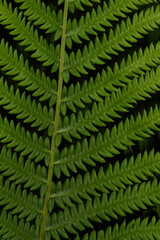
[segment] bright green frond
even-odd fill
[[[138,4],[138,6],[143,5],[147,5],[155,1],[149,0],[151,1],[146,1],[137,0],[139,1],[131,0],[126,1],[124,0],[120,0],[122,1],[116,0],[112,0],[107,3],[103,0],[103,6],[102,8],[99,4],[96,10],[93,8],[90,14],[87,11],[86,16],[82,15],[78,23],[76,19],[75,18],[72,22],[69,18],[67,25],[67,33],[66,44],[70,49],[72,46],[72,41],[77,42],[75,43],[81,44],[82,42],[81,38],[82,39],[89,40],[89,38],[87,34],[90,34],[97,35],[99,31],[105,31],[105,27],[112,27],[112,21],[118,21],[118,17],[122,17],[123,18],[127,17],[126,13],[130,13],[132,10],[136,10]]]
[[[35,72],[32,66],[30,69],[28,61],[24,61],[23,55],[18,56],[17,50],[13,51],[12,47],[9,47],[7,42],[6,45],[3,38],[0,44],[0,65],[4,67],[1,69],[7,73],[5,73],[6,75],[15,76],[11,79],[18,81],[20,86],[25,86],[27,91],[33,91],[33,96],[40,97],[40,101],[44,101],[48,99],[50,99],[50,105],[51,105],[55,104],[56,100],[56,96],[57,84],[55,80],[51,82],[50,78],[45,75],[44,73],[40,75],[40,71],[38,70]]]
[[[142,38],[142,34],[147,34],[148,31],[152,31],[158,27],[160,13],[160,9],[159,4],[156,9],[152,8],[147,9],[144,13],[144,11],[140,11],[139,15],[136,13],[133,18],[132,23],[129,17],[126,21],[122,21],[120,25],[118,23],[114,32],[113,29],[110,29],[108,39],[104,33],[103,37],[101,41],[97,36],[94,43],[90,41],[89,45],[84,47],[82,51],[79,48],[76,53],[73,52],[66,58],[65,63],[64,79],[67,83],[69,79],[69,73],[76,77],[80,77],[82,72],[84,74],[88,73],[84,68],[95,70],[95,64],[99,65],[104,64],[104,59],[111,59],[110,54],[117,54],[117,51],[124,51],[124,47],[132,47],[131,43],[137,42],[137,39]]]
[[[31,159],[35,158],[35,161],[39,161],[45,158],[46,164],[47,164],[50,158],[49,151],[49,146],[50,144],[48,138],[45,139],[45,141],[41,138],[43,137],[38,138],[38,135],[34,132],[32,136],[29,131],[25,132],[25,129],[18,124],[17,124],[15,128],[15,125],[13,121],[9,122],[5,117],[4,120],[0,118],[1,129],[0,130],[0,142],[6,144],[8,148],[14,148],[16,152],[17,152],[21,151],[21,155],[24,156],[29,155]]]
[[[77,119],[73,113],[70,118],[66,117],[64,118],[63,122],[60,122],[59,127],[59,131],[65,139],[71,141],[70,135],[76,138],[80,138],[80,133],[86,136],[90,136],[90,131],[99,131],[95,126],[103,126],[107,125],[103,122],[112,122],[115,117],[121,117],[118,113],[123,112],[127,112],[129,108],[132,108],[135,103],[139,100],[144,100],[150,96],[150,94],[155,92],[160,91],[160,84],[159,80],[160,74],[160,69],[158,66],[156,73],[152,70],[149,75],[148,71],[145,76],[142,75],[139,80],[136,78],[126,86],[121,89],[119,89],[115,92],[105,98],[103,103],[101,100],[97,105],[95,101],[90,112],[87,108],[83,115],[81,111],[80,113],[79,111]],[[93,95],[94,97],[94,92]],[[76,135],[75,133],[76,130]]]
[[[24,119],[25,124],[26,123],[31,123],[31,127],[39,127],[38,129],[39,131],[49,127],[52,129],[52,125],[53,125],[52,121],[54,113],[52,108],[49,109],[49,112],[46,106],[43,109],[40,103],[37,105],[35,101],[31,101],[31,97],[29,94],[26,98],[25,91],[21,96],[19,89],[16,90],[16,93],[12,85],[9,89],[7,82],[3,82],[3,78],[1,78],[0,81],[0,105],[9,112],[9,114],[16,114],[18,119]]]
[[[69,4],[68,8],[70,12],[74,13],[76,9],[76,8],[82,11],[84,10],[83,6],[87,6],[92,7],[94,3],[98,3],[101,1],[99,0],[70,0],[69,3]],[[58,0],[58,3],[59,5],[63,3],[65,0]]]
[[[16,215],[14,217],[10,212],[8,215],[7,211],[3,210],[1,213],[0,218],[0,233],[1,239],[19,240],[23,239],[24,240],[32,239],[33,240],[37,240],[38,232],[33,225],[31,226],[28,221],[26,224],[23,218],[20,222]]]
[[[121,240],[122,240],[125,238],[127,238],[129,240],[134,240],[139,239],[143,240],[144,239],[151,240],[158,239],[160,234],[160,232],[159,227],[160,223],[159,219],[158,222],[154,216],[150,221],[147,217],[142,220],[139,218],[132,221],[127,224],[126,225],[126,221],[123,222],[119,228],[117,224],[116,224],[111,233],[111,228],[108,228],[106,232],[105,233],[105,239],[112,240],[116,240],[117,238]]]
[[[160,0],[28,0],[0,0],[0,157],[0,239],[5,240],[134,240],[160,240],[160,234],[160,136]]]
[[[105,156],[110,158],[120,153],[119,150],[126,150],[128,146],[134,145],[134,141],[140,140],[154,134],[153,130],[159,131],[158,125],[160,125],[160,111],[156,105],[155,109],[151,108],[148,114],[144,111],[142,117],[139,113],[135,120],[132,115],[130,119],[127,118],[124,124],[121,120],[117,128],[115,125],[111,130],[107,129],[106,130],[103,136],[99,132],[97,137],[91,136],[89,140],[84,139],[82,143],[78,142],[76,146],[72,144],[69,149],[65,148],[60,152],[56,149],[56,157],[54,170],[54,174],[59,178],[62,170],[64,174],[69,169],[68,165],[73,164],[77,167],[81,169],[86,170],[84,164],[87,164],[93,166],[95,165],[95,162],[105,162]],[[74,137],[75,137],[77,133],[73,131]]]
[[[97,233],[95,230],[90,233],[92,234],[85,234],[85,236],[81,239],[84,240],[118,240],[116,239],[123,240],[125,239],[130,240],[138,240],[136,239],[142,240],[146,239],[147,240],[151,240],[158,239],[160,234],[160,221],[156,221],[156,219],[157,218],[153,217],[150,222],[148,218],[143,219],[138,218],[131,221],[127,224],[125,220],[119,227],[117,223],[112,230],[111,226],[110,228],[109,226],[106,231],[100,230]],[[79,236],[74,239],[75,240],[80,240]]]
[[[43,203],[42,199],[38,199],[37,195],[33,195],[31,192],[27,197],[27,191],[25,190],[22,191],[20,185],[16,186],[14,183],[12,184],[11,185],[9,181],[5,181],[7,182],[3,183],[3,177],[1,177],[0,180],[0,193],[1,191],[0,200],[0,206],[5,205],[4,209],[7,210],[12,210],[11,213],[14,214],[19,214],[19,218],[27,217],[27,221],[30,221],[34,219],[35,218],[40,218],[41,216],[41,214]]]
[[[11,149],[7,150],[4,146],[3,148],[0,155],[0,171],[3,176],[7,176],[10,181],[15,181],[15,185],[16,184],[24,183],[24,188],[28,188],[32,191],[39,188],[43,189],[45,186],[47,174],[45,167],[41,167],[39,164],[36,168],[34,162],[29,159],[28,158],[25,162],[23,157],[21,155],[18,159],[16,152],[12,155]]]
[[[16,35],[15,39],[16,41],[20,41],[20,45],[26,47],[25,50],[28,51],[34,51],[34,52],[31,56],[41,62],[43,62],[44,67],[45,66],[49,66],[53,64],[56,66],[56,71],[59,65],[58,59],[59,57],[60,47],[58,44],[55,49],[52,44],[48,45],[47,41],[43,39],[43,36],[39,37],[38,32],[39,31],[34,30],[33,27],[29,21],[26,25],[25,20],[26,19],[22,17],[22,13],[18,15],[18,12],[16,8],[13,13],[12,6],[10,5],[8,6],[5,0],[4,1],[0,0],[0,23],[4,25],[7,29],[11,30],[10,34],[12,35]]]
[[[72,207],[74,202],[81,203],[84,199],[87,200],[91,199],[90,195],[95,196],[100,196],[97,190],[102,193],[108,193],[108,190],[119,191],[120,188],[125,189],[127,185],[131,185],[134,183],[139,183],[143,180],[147,180],[148,177],[154,177],[154,174],[160,173],[160,155],[158,151],[155,155],[153,149],[148,155],[146,151],[143,156],[140,153],[135,160],[132,156],[128,161],[128,159],[124,159],[121,164],[116,160],[114,167],[110,164],[105,173],[102,167],[99,169],[98,173],[94,170],[90,173],[86,172],[83,178],[80,174],[76,178],[67,179],[63,185],[60,181],[56,184],[53,183],[52,188],[49,204],[50,212],[54,207],[56,203],[60,208],[65,209],[66,205]],[[74,173],[75,168],[69,167]]]
[[[120,67],[116,62],[113,69],[107,67],[107,71],[103,70],[101,74],[98,73],[94,79],[90,78],[89,82],[85,81],[81,87],[79,82],[74,86],[73,84],[69,85],[68,92],[65,86],[63,89],[63,95],[62,104],[61,108],[66,109],[68,108],[74,112],[76,111],[76,106],[79,107],[84,108],[86,104],[91,103],[93,98],[94,101],[102,102],[102,97],[105,97],[109,95],[107,91],[115,92],[119,91],[117,87],[126,87],[125,83],[130,83],[131,81],[130,77],[134,77],[139,75],[144,75],[147,70],[151,70],[151,67],[156,67],[160,62],[159,55],[160,57],[160,42],[158,42],[155,47],[152,43],[149,48],[145,47],[144,54],[141,48],[138,53],[135,51],[132,57],[129,55],[126,61],[123,58]]]
[[[117,219],[118,216],[126,216],[127,213],[132,214],[134,210],[147,209],[147,206],[152,206],[156,203],[159,203],[159,197],[160,185],[154,178],[153,182],[148,181],[147,183],[143,183],[139,185],[136,185],[132,188],[129,186],[125,191],[121,189],[117,194],[114,190],[108,199],[107,194],[103,194],[102,198],[97,197],[92,201],[88,200],[85,207],[84,204],[78,204],[78,207],[75,206],[70,209],[69,208],[65,208],[64,212],[59,212],[59,214],[53,213],[53,215],[48,217],[47,223],[48,227],[46,229],[46,235],[50,240],[52,235],[53,239],[59,240],[61,236],[62,237],[67,236],[67,232],[74,233],[78,232],[76,230],[83,231],[86,227],[93,228],[91,221],[99,222],[103,219],[109,221],[111,217]]]
[[[13,0],[17,3],[22,3],[20,7],[20,9],[25,10],[24,15],[27,16],[28,20],[33,21],[35,25],[39,25],[41,29],[42,29],[46,30],[46,34],[47,33],[57,32],[55,34],[60,36],[61,38],[62,28],[62,11],[59,11],[58,16],[54,10],[51,11],[49,7],[46,7],[45,3],[40,1],[40,0],[17,0]]]

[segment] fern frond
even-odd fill
[[[159,239],[160,234],[158,221],[160,201],[160,153],[159,149],[160,127],[160,108],[159,104],[160,76],[160,0],[154,0],[60,0],[56,1],[46,0],[0,0],[0,29],[2,33],[0,43],[0,125],[0,239],[15,240],[58,240],[67,239],[74,240],[133,239],[149,240]]]
[[[81,239],[84,240],[114,240],[118,239],[123,240],[125,239],[132,240],[140,239],[141,240],[145,239],[150,240],[158,239],[159,238],[160,230],[159,231],[160,225],[160,220],[156,221],[156,219],[157,218],[153,217],[150,222],[148,218],[146,218],[142,220],[139,218],[135,219],[131,221],[127,224],[126,221],[123,221],[123,222],[119,227],[117,223],[112,230],[112,228],[110,227],[104,232],[103,230],[97,231],[99,232],[93,231],[92,230],[91,234],[85,234],[85,236]],[[73,240],[80,240],[79,236],[78,236]]]
[[[8,213],[4,210],[3,210],[0,216],[0,235],[3,239],[18,240],[22,239],[27,240],[28,240],[28,238],[35,240],[37,239],[38,233],[38,232],[33,225],[31,226],[29,222],[25,223],[24,219],[19,220],[16,215],[14,216],[10,213]]]
[[[76,234],[77,230],[81,231],[85,229],[85,227],[93,228],[91,221],[99,222],[103,219],[109,221],[110,221],[110,217],[117,219],[117,216],[126,216],[126,213],[133,214],[133,210],[147,209],[147,206],[152,206],[156,203],[159,204],[159,194],[160,184],[157,183],[156,179],[154,179],[153,182],[148,181],[147,183],[143,182],[143,183],[139,185],[137,184],[132,188],[129,186],[125,191],[121,189],[117,194],[114,190],[108,199],[107,194],[103,194],[102,198],[96,197],[93,202],[90,200],[88,200],[85,207],[84,204],[78,204],[78,207],[75,206],[70,209],[68,208],[65,209],[64,212],[60,212],[57,214],[53,213],[51,217],[48,214],[48,219],[47,223],[48,227],[46,229],[46,236],[50,240],[52,235],[53,239],[59,240],[61,236],[63,237],[67,236],[67,232]]]
[[[44,130],[44,129],[49,127],[50,129],[49,131],[51,135],[52,133],[52,128],[53,122],[52,124],[53,114],[53,110],[51,107],[49,111],[48,111],[47,107],[42,108],[42,107],[39,102],[38,107],[35,101],[31,101],[31,97],[29,94],[26,98],[25,93],[25,91],[21,96],[19,89],[16,90],[16,93],[12,85],[9,89],[6,80],[4,83],[2,77],[0,80],[0,104],[4,109],[8,110],[10,114],[16,114],[18,119],[24,119],[25,124],[26,123],[31,123],[31,127],[35,127],[39,126],[38,130]]]
[[[156,219],[154,216],[150,221],[147,217],[142,220],[139,218],[130,222],[127,225],[125,221],[124,221],[119,228],[117,223],[113,229],[112,233],[111,232],[111,228],[107,229],[105,236],[108,240],[115,239],[116,239],[117,236],[120,239],[124,239],[125,235],[126,236],[128,240],[135,239],[135,240],[139,238],[140,239],[144,239],[153,240],[158,237],[160,233],[159,231],[159,227],[160,221],[156,221]],[[113,233],[113,235],[111,234]]]
[[[90,135],[89,131],[98,131],[97,126],[106,126],[105,122],[112,122],[114,117],[120,117],[120,112],[127,112],[129,108],[133,107],[133,105],[139,100],[144,100],[150,96],[150,94],[160,90],[159,75],[160,77],[160,68],[158,67],[154,73],[154,70],[149,73],[147,72],[145,76],[142,75],[139,80],[136,78],[130,83],[125,87],[121,89],[118,89],[116,93],[114,92],[109,96],[105,97],[104,102],[100,101],[97,105],[94,101],[90,112],[88,109],[82,114],[80,110],[77,117],[77,120],[73,113],[70,118],[66,117],[64,118],[63,122],[60,122],[59,127],[59,131],[60,133],[62,128],[62,136],[67,140],[71,141],[71,138],[69,138],[70,133],[77,131],[78,134],[72,135],[77,138],[81,138],[78,132],[86,136]],[[92,96],[96,98],[93,92]]]
[[[137,39],[142,37],[142,34],[147,34],[147,31],[152,31],[158,27],[160,11],[159,4],[156,9],[150,8],[145,11],[141,11],[139,15],[136,13],[133,18],[132,23],[130,19],[131,18],[127,18],[126,22],[122,21],[121,26],[117,25],[115,32],[111,29],[109,33],[108,40],[105,34],[103,35],[102,42],[97,36],[94,43],[90,41],[89,45],[84,47],[82,53],[80,49],[77,50],[76,55],[73,51],[67,59],[66,57],[65,65],[64,78],[65,82],[68,82],[70,73],[76,77],[80,77],[81,73],[86,75],[87,71],[86,72],[85,68],[95,70],[94,63],[99,65],[104,64],[104,61],[100,59],[111,59],[110,54],[117,54],[117,51],[124,51],[123,47],[131,47],[131,43],[137,42]]]
[[[101,1],[99,0],[72,0],[70,1],[69,2],[69,8],[70,12],[74,13],[76,8],[83,11],[84,10],[83,5],[87,6],[92,7],[94,3],[98,3]],[[65,1],[63,0],[58,0],[58,3],[59,5],[63,3]]]
[[[3,178],[1,175],[0,180],[0,187],[1,191],[0,200],[0,205],[5,205],[4,209],[8,210],[12,210],[11,213],[14,214],[19,214],[19,218],[27,217],[27,221],[30,221],[34,219],[34,218],[41,217],[41,214],[43,203],[42,199],[38,199],[37,195],[33,195],[33,193],[30,193],[27,197],[27,192],[25,189],[22,193],[21,188],[19,184],[17,188],[15,185],[15,183],[9,184],[11,183],[7,180],[3,185]]]
[[[128,117],[124,123],[121,121],[118,126],[119,127],[114,126],[111,130],[106,129],[103,138],[101,133],[98,133],[96,138],[92,135],[89,140],[84,139],[81,145],[79,141],[76,145],[71,145],[69,149],[65,148],[60,152],[56,148],[56,157],[55,161],[54,174],[59,178],[61,174],[63,168],[63,173],[68,172],[68,166],[66,165],[73,166],[69,164],[73,164],[80,169],[86,170],[84,164],[92,165],[93,167],[96,161],[101,163],[105,162],[105,157],[112,157],[120,153],[118,150],[126,150],[128,146],[134,145],[134,141],[136,141],[154,134],[152,130],[159,131],[158,125],[160,124],[160,112],[157,106],[155,108],[151,108],[148,114],[144,111],[143,115],[138,114],[137,118],[135,120],[132,115],[129,121]],[[75,137],[78,133],[74,132],[70,134]],[[83,129],[80,129],[82,133],[83,133]]]
[[[9,122],[7,118],[4,118],[4,121],[0,116],[0,123],[2,127],[1,126],[0,133],[0,139],[1,143],[5,143],[9,149],[15,147],[15,151],[21,151],[21,155],[24,156],[29,155],[31,159],[35,158],[35,161],[39,161],[45,158],[47,164],[50,158],[49,151],[50,142],[49,144],[49,140],[47,137],[44,141],[41,136],[39,139],[38,136],[34,131],[33,136],[29,131],[25,132],[25,129],[20,126],[20,124],[15,125],[13,121]]]
[[[160,155],[158,151],[155,155],[153,149],[148,155],[146,151],[143,155],[139,154],[135,160],[132,156],[129,160],[125,158],[120,165],[118,160],[113,167],[110,163],[105,173],[102,167],[99,170],[97,174],[93,168],[92,173],[86,172],[83,178],[80,174],[76,178],[66,179],[65,183],[58,182],[57,184],[53,183],[49,203],[49,207],[50,211],[52,211],[56,203],[60,208],[65,209],[66,205],[72,207],[74,202],[82,203],[83,199],[88,200],[92,198],[89,196],[100,196],[97,190],[102,193],[108,193],[108,190],[119,191],[120,188],[125,189],[127,185],[131,185],[134,183],[142,183],[140,182],[145,181],[150,177],[154,177],[155,173],[160,174]]]
[[[59,61],[58,63],[60,49],[58,44],[55,49],[53,45],[52,44],[48,45],[47,41],[43,39],[43,36],[39,37],[38,32],[35,30],[34,32],[33,25],[32,27],[29,21],[26,26],[25,22],[25,18],[22,18],[21,12],[18,16],[18,12],[16,8],[13,12],[11,4],[8,6],[5,0],[4,1],[0,0],[0,23],[6,27],[7,29],[11,30],[10,34],[12,35],[16,35],[15,39],[16,41],[20,41],[20,45],[23,46],[28,46],[24,49],[27,51],[34,51],[34,53],[30,56],[32,57],[43,63],[44,66],[49,66],[54,63],[55,63],[53,69],[56,67],[56,71],[59,65]]]
[[[117,21],[119,16],[120,17],[124,18],[127,16],[126,13],[130,13],[132,10],[136,10],[138,4],[138,6],[143,5],[147,5],[154,2],[158,2],[153,0],[148,1],[144,0],[145,1],[139,1],[130,0],[126,2],[125,0],[121,1],[116,0],[114,1],[109,1],[109,3],[103,2],[103,8],[99,5],[96,10],[93,8],[90,14],[88,11],[85,16],[82,15],[78,23],[76,19],[75,18],[72,22],[70,18],[68,21],[67,28],[67,33],[66,44],[71,50],[73,40],[75,42],[81,45],[82,41],[81,39],[89,40],[89,38],[87,34],[97,35],[97,32],[101,31],[103,32],[105,31],[104,27],[111,27],[112,25],[112,21]]]
[[[20,7],[18,7],[22,10],[25,10],[24,15],[25,17],[26,15],[29,21],[34,21],[34,25],[39,25],[40,27],[40,29],[45,29],[46,31],[46,33],[50,33],[55,32],[55,35],[61,37],[62,29],[62,11],[59,11],[57,15],[53,9],[51,13],[51,11],[49,7],[46,7],[45,3],[40,1],[41,0],[33,0],[35,1],[29,0],[26,1],[22,0],[13,0],[17,3],[22,3]]]
[[[0,44],[0,66],[3,66],[2,70],[7,72],[4,74],[13,76],[13,81],[18,81],[20,86],[26,87],[25,90],[29,91],[33,91],[33,96],[40,97],[40,101],[45,101],[50,98],[50,106],[54,105],[56,101],[56,94],[57,84],[55,80],[52,80],[44,74],[40,74],[40,72],[38,69],[35,74],[35,72],[33,68],[29,68],[29,64],[27,60],[25,62],[22,53],[19,58],[17,51],[13,51],[12,47],[7,46],[9,44],[4,42],[3,38]]]
[[[79,82],[75,84],[75,87],[72,83],[67,90],[65,86],[63,87],[63,91],[61,109],[62,115],[65,109],[69,108],[71,111],[76,112],[76,107],[84,108],[86,104],[91,103],[92,100],[100,102],[103,101],[101,97],[105,97],[109,95],[108,91],[115,92],[119,91],[117,87],[125,87],[127,83],[132,83],[130,77],[136,77],[139,75],[144,75],[146,71],[150,71],[152,67],[156,67],[160,62],[159,55],[160,57],[160,42],[158,42],[155,47],[152,43],[150,46],[145,48],[144,53],[141,48],[137,54],[136,50],[132,56],[129,55],[126,61],[123,58],[120,67],[116,62],[112,71],[111,67],[107,67],[107,71],[103,70],[101,74],[99,72],[93,80],[92,76],[88,82],[85,80],[82,87]]]
[[[3,176],[7,176],[10,181],[14,181],[16,185],[17,184],[23,183],[24,184],[24,188],[30,188],[31,191],[41,188],[42,192],[45,187],[47,173],[45,167],[41,167],[39,164],[36,168],[34,162],[29,159],[28,158],[25,162],[23,157],[21,155],[18,159],[16,152],[12,155],[10,148],[8,151],[4,146],[0,154],[0,171],[2,175]]]

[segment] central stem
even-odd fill
[[[60,61],[59,71],[58,84],[57,98],[55,114],[54,125],[54,131],[52,136],[51,147],[51,155],[50,162],[48,170],[47,187],[44,203],[42,215],[43,215],[43,218],[40,230],[40,239],[38,240],[44,240],[44,236],[46,224],[46,220],[48,211],[48,203],[50,196],[51,190],[51,186],[53,174],[53,169],[55,154],[55,138],[57,133],[58,127],[58,123],[60,112],[61,97],[62,93],[63,79],[64,61],[65,49],[66,29],[68,12],[68,6],[69,0],[65,0],[64,7],[63,23],[62,30],[61,44]]]

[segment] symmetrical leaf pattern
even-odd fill
[[[60,0],[56,1],[46,0],[0,0],[0,132],[0,239],[17,240],[120,240],[151,240],[160,239],[160,149],[159,145],[160,135],[160,34],[160,0]]]

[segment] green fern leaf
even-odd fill
[[[130,239],[152,240],[160,238],[160,223],[159,219],[160,199],[160,152],[159,148],[160,128],[160,27],[160,0],[154,0],[61,0],[57,1],[31,0],[0,0],[0,139],[0,239],[15,240],[81,240],[118,240]]]

